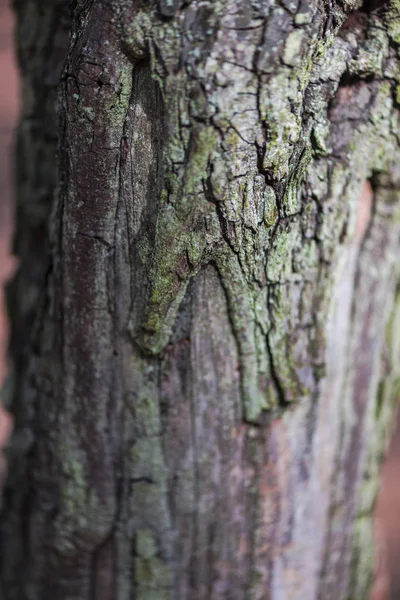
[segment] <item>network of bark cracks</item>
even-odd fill
[[[130,0],[15,1],[24,99],[17,149],[18,200],[16,250],[21,266],[9,289],[14,374],[8,390],[16,420],[16,434],[10,454],[10,471],[1,520],[1,599],[10,600],[63,598],[107,600],[318,598],[328,600],[365,598],[371,579],[371,513],[376,492],[377,470],[392,412],[398,378],[396,260],[398,249],[400,54],[400,3],[340,0],[213,0],[134,2]],[[358,199],[367,179],[374,192],[367,224]]]

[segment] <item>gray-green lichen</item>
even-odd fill
[[[127,453],[126,457],[132,489],[131,514],[131,526],[135,532],[133,554],[136,587],[135,596],[145,599],[154,597],[157,592],[160,598],[167,598],[171,583],[168,563],[171,553],[171,527],[167,495],[167,474],[162,445],[162,428],[157,384],[159,366],[146,364],[139,357],[135,357],[132,363],[132,371],[135,393],[126,395],[126,404],[131,416],[130,432],[134,437],[134,441]]]
[[[290,343],[281,354],[280,345],[285,336],[285,312],[279,305],[275,291],[265,295],[276,299],[264,307],[269,325],[264,344],[260,345],[259,334],[265,326],[258,322],[260,290],[271,285],[286,285],[292,295],[301,278],[319,282],[321,297],[328,298],[331,280],[319,276],[324,261],[335,263],[334,243],[347,221],[349,235],[354,226],[359,185],[375,170],[386,169],[386,157],[397,151],[397,140],[390,126],[393,103],[390,81],[379,82],[373,97],[366,87],[369,116],[350,127],[340,162],[331,154],[340,125],[332,124],[328,114],[329,104],[337,93],[339,107],[341,100],[340,80],[346,73],[358,78],[382,73],[388,57],[388,38],[377,15],[372,19],[363,44],[356,46],[353,32],[334,37],[337,30],[327,31],[325,37],[318,34],[306,41],[308,18],[299,18],[280,51],[267,46],[264,19],[255,11],[239,15],[247,30],[239,35],[235,25],[238,17],[219,2],[211,5],[204,24],[187,28],[185,10],[171,22],[159,21],[153,14],[151,33],[147,25],[145,36],[150,49],[152,73],[160,85],[168,121],[168,133],[163,152],[165,180],[157,215],[155,240],[150,263],[151,285],[144,315],[132,314],[131,332],[147,352],[158,355],[166,345],[188,282],[209,261],[215,262],[222,279],[240,352],[242,367],[242,385],[247,418],[255,421],[262,409],[309,394],[311,381],[303,386],[294,374],[302,367]],[[318,213],[311,240],[305,237],[302,215],[311,214],[314,202]],[[183,65],[180,61],[179,40],[183,30],[188,37],[199,41],[189,48]],[[321,185],[329,186],[318,200],[307,174],[320,170]],[[259,390],[259,376],[265,369],[266,362],[270,363],[271,391]],[[313,339],[323,339],[315,333],[307,340],[306,334],[295,344],[305,344],[301,354]],[[278,20],[284,16],[281,8],[275,8],[273,13]],[[141,8],[135,18],[145,23]],[[316,313],[313,328],[320,327]],[[283,64],[273,69],[280,56]],[[364,102],[361,94],[355,102]]]
[[[135,554],[133,567],[137,584],[137,589],[134,596],[140,600],[167,600],[169,597],[169,576],[167,568],[163,562],[157,557],[157,547],[151,530],[141,529],[136,532],[135,541]]]

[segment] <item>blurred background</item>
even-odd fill
[[[13,223],[12,197],[12,172],[13,132],[19,112],[19,99],[18,78],[13,41],[13,17],[7,0],[0,0],[0,289],[13,271],[14,263],[10,253]],[[376,508],[376,529],[378,542],[381,549],[381,557],[376,585],[373,594],[373,600],[400,600],[400,418],[398,418],[393,439],[381,472],[381,489]],[[4,377],[7,369],[6,347],[7,339],[7,324],[5,316],[3,293],[1,289],[0,294],[0,385]]]
[[[10,244],[10,238],[12,234],[12,202],[11,179],[12,155],[12,138],[19,108],[18,74],[16,68],[13,44],[13,21],[7,0],[0,0],[0,279],[1,285],[10,274],[12,267],[12,261],[9,254]],[[5,360],[5,345],[7,333],[4,312],[3,294],[1,292],[0,297],[0,382],[3,378],[6,366]]]

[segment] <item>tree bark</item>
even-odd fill
[[[398,386],[400,295],[398,288],[399,194],[400,3],[344,0],[211,1],[19,0],[16,4],[24,103],[17,148],[18,212],[16,247],[21,267],[9,290],[14,372],[9,389],[16,425],[1,519],[1,592],[3,600],[163,600],[366,599],[371,581],[373,562],[371,517],[378,484],[378,470],[393,415]],[[56,115],[56,91],[59,80],[58,119]]]

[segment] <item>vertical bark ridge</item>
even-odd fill
[[[14,252],[19,262],[17,273],[7,287],[7,304],[11,325],[10,351],[13,363],[13,370],[7,390],[7,399],[13,412],[16,431],[10,453],[10,469],[7,487],[4,493],[4,509],[8,516],[2,523],[2,534],[8,541],[6,550],[2,550],[2,579],[1,592],[12,598],[21,598],[21,570],[30,574],[32,566],[29,562],[30,531],[25,517],[32,509],[35,476],[31,468],[34,440],[41,437],[40,414],[35,397],[39,391],[44,398],[51,393],[49,378],[45,373],[40,377],[35,368],[38,355],[38,341],[35,335],[37,314],[41,315],[44,302],[43,292],[51,262],[46,238],[47,222],[51,210],[57,178],[56,152],[58,139],[56,110],[59,79],[66,55],[72,15],[71,1],[40,2],[15,0],[17,56],[21,74],[22,104],[20,121],[16,132],[15,165],[16,230],[14,240]],[[52,461],[39,438],[37,449],[45,463]],[[42,494],[45,499],[51,483],[45,477],[39,478]],[[39,420],[35,421],[32,414],[39,413]]]

